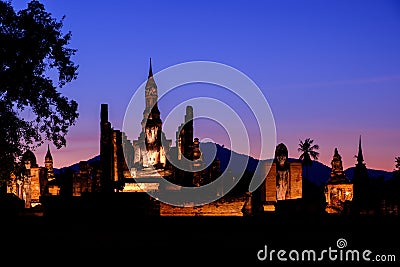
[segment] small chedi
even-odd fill
[[[345,175],[343,169],[342,163],[342,159],[338,151],[335,147],[333,158],[331,162],[332,169],[331,172],[330,177],[327,182],[324,189],[325,194],[326,204],[325,211],[328,213],[334,213],[338,214],[343,213],[348,205],[347,205],[353,198],[353,185],[350,181]]]

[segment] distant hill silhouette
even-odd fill
[[[308,167],[308,180],[313,183],[319,186],[325,184],[330,177],[331,169],[331,168],[318,161],[313,161],[312,165]],[[306,166],[303,165],[303,177],[306,177]]]
[[[253,158],[253,157],[238,153],[230,150],[223,145],[216,144],[209,142],[204,143],[200,143],[200,148],[203,154],[204,162],[210,162],[214,159],[212,158],[215,145],[217,149],[216,156],[220,161],[220,168],[221,172],[225,171],[228,165],[231,156],[237,158],[243,162],[248,160],[247,167],[247,171],[255,171],[259,160]],[[232,164],[231,173],[237,173],[241,172],[240,166]]]
[[[314,184],[319,185],[325,184],[328,180],[330,176],[331,170],[331,168],[318,161],[313,161],[313,165],[309,167],[309,180],[314,183]],[[385,180],[392,178],[393,173],[391,172],[381,170],[367,169],[368,174],[369,178],[374,179],[381,177]],[[354,168],[356,167],[351,167],[345,170],[344,169],[345,175],[350,181],[353,179],[354,175]],[[305,177],[305,168],[303,165],[303,177]]]
[[[213,161],[215,155],[219,159],[221,172],[225,171],[228,165],[231,155],[233,155],[236,160],[243,162],[248,160],[246,171],[250,172],[254,172],[259,161],[253,157],[238,153],[227,148],[223,145],[209,142],[200,143],[200,148],[203,154],[204,161],[208,164]],[[314,161],[308,170],[308,180],[318,186],[325,184],[330,177],[331,169],[330,167],[318,161]],[[371,179],[382,177],[385,181],[391,178],[394,173],[382,170],[368,169],[368,174]],[[69,168],[75,172],[79,170],[79,162],[72,165],[58,169],[53,169],[56,175],[60,173],[67,168]],[[242,164],[232,164],[230,170],[233,174],[237,173],[241,173]],[[354,175],[354,167],[349,167],[345,172],[346,177],[352,180]],[[100,155],[98,155],[88,160],[87,160],[89,164],[100,160]],[[289,158],[289,161],[298,161],[298,159],[293,158]],[[305,172],[305,166],[303,166],[303,177],[306,177]]]
[[[393,172],[383,171],[384,170],[367,169],[368,175],[370,178],[375,179],[382,177],[383,177],[384,180],[388,180],[392,178],[393,174]],[[351,167],[345,170],[345,172],[346,176],[349,177],[350,181],[353,178],[354,174],[354,168],[356,167]]]
[[[215,144],[217,149],[217,153],[216,155],[220,161],[221,167],[220,165],[221,171],[225,170],[228,164],[231,153],[235,153],[235,157],[236,156],[244,160],[248,160],[247,170],[251,172],[255,170],[257,165],[259,161],[249,156],[237,153],[223,146],[224,145]],[[313,183],[319,186],[325,184],[329,178],[332,168],[318,161],[314,161],[310,167],[309,165],[308,176],[308,180]],[[382,177],[386,180],[390,179],[394,175],[390,172],[382,170],[368,169],[368,174],[371,179]],[[345,174],[348,179],[352,180],[354,175],[354,167],[351,167],[345,170]],[[200,143],[201,149],[204,151],[215,145],[212,143]],[[232,169],[231,168],[232,173],[236,173],[241,170],[235,169],[234,165]],[[289,162],[298,161],[298,159],[294,158],[289,158]],[[303,177],[306,177],[305,170],[305,166],[303,166]],[[204,155],[208,155],[205,152]],[[209,162],[209,159],[206,161]]]
[[[60,168],[54,168],[54,172],[56,176],[68,168],[75,172],[79,171],[79,162],[73,164],[72,165]],[[89,164],[93,162],[100,161],[100,155],[98,155],[86,161],[89,163]]]

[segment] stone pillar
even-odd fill
[[[112,131],[110,122],[108,120],[108,104],[101,104],[101,111],[100,134],[100,159],[102,168],[100,185],[101,187],[100,191],[104,192],[108,192],[112,191],[112,183],[111,183],[113,175],[112,170]]]

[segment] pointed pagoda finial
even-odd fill
[[[148,78],[152,77],[153,75],[152,69],[152,65],[151,56],[150,58],[150,62],[149,73]]]
[[[52,160],[52,156],[50,150],[49,144],[48,143],[48,148],[45,158],[46,159]]]
[[[363,157],[361,143],[361,136],[360,134],[359,141],[359,146],[357,160],[358,163],[363,163],[364,160]]]
[[[334,150],[334,156],[338,156],[339,155],[338,150],[336,147]]]

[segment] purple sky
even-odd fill
[[[257,84],[265,96],[273,113],[276,125],[277,141],[287,144],[290,157],[299,158],[298,145],[300,139],[311,138],[320,146],[320,161],[329,166],[336,146],[342,156],[344,169],[354,165],[358,147],[358,139],[361,134],[364,157],[367,167],[390,171],[394,169],[396,156],[400,156],[400,48],[400,3],[396,1],[377,0],[319,1],[315,0],[293,1],[86,1],[69,0],[65,1],[42,1],[48,11],[58,18],[65,15],[64,30],[72,32],[71,47],[79,50],[73,60],[80,65],[78,78],[60,92],[78,102],[80,116],[76,125],[69,130],[66,147],[59,150],[51,146],[55,167],[67,166],[99,154],[99,120],[101,103],[109,103],[109,119],[115,129],[121,129],[126,108],[135,91],[147,78],[149,61],[152,56],[154,74],[175,64],[199,60],[219,62],[233,67],[244,73]],[[194,134],[201,139],[213,134],[199,122]],[[47,144],[35,151],[39,164],[44,158]],[[13,0],[15,9],[25,8],[28,1]],[[160,104],[161,117],[165,116],[169,108]],[[167,133],[167,138],[174,139],[174,133]],[[204,92],[211,89],[204,84]]]

